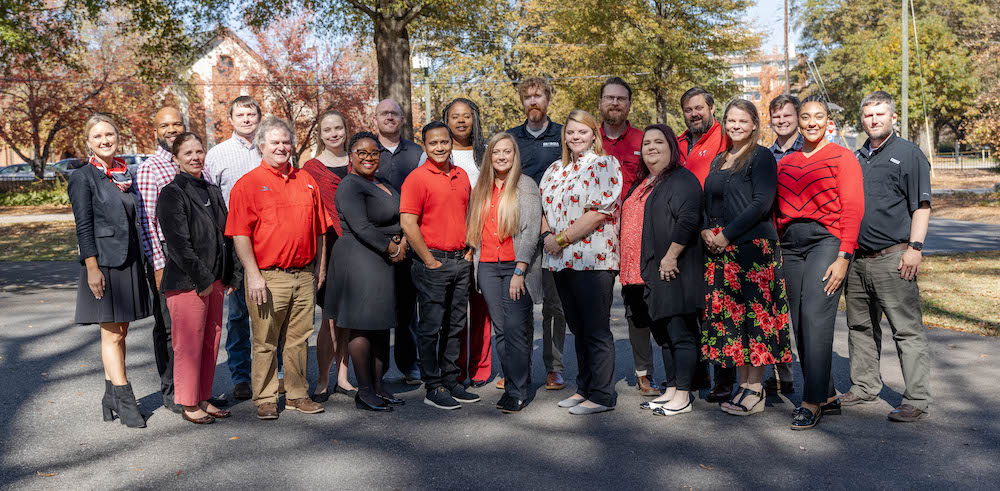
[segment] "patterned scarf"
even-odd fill
[[[126,192],[132,184],[132,177],[127,168],[126,164],[123,160],[116,158],[112,158],[115,165],[113,168],[108,168],[93,155],[90,159],[90,163],[104,172],[112,182],[119,188],[121,192]]]

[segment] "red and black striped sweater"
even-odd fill
[[[801,150],[783,157],[778,164],[777,208],[776,221],[779,237],[787,225],[795,220],[813,220],[819,222],[833,235],[841,240],[840,251],[855,253],[860,226],[864,213],[864,193],[862,172],[859,164],[852,152],[834,143],[829,143],[807,158]]]

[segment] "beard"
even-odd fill
[[[893,133],[893,129],[892,125],[886,125],[877,130],[874,130],[868,134],[869,138],[875,140],[883,140]]]
[[[611,113],[602,111],[601,115],[604,122],[605,122],[612,126],[617,126],[622,124],[626,120],[626,116],[624,111],[618,110]]]
[[[532,122],[536,123],[544,121],[546,117],[546,112],[540,108],[536,107],[530,107],[527,111],[527,119]]]
[[[706,119],[704,118],[699,121],[692,123],[685,119],[685,123],[689,131],[694,134],[705,134],[715,121],[711,118]]]
[[[168,143],[166,139],[158,136],[157,141],[158,145],[164,150],[169,153],[173,152],[172,151],[172,147],[170,143]]]

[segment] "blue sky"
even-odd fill
[[[757,0],[757,5],[750,9],[750,13],[753,21],[756,27],[764,32],[768,35],[761,45],[768,53],[773,48],[780,53],[783,46],[783,18],[784,0]],[[798,39],[798,35],[795,31],[793,26],[790,26],[789,36],[790,54],[794,54],[796,52],[794,47]]]

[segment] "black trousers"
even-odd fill
[[[417,291],[419,318],[417,332],[417,349],[421,364],[421,376],[428,391],[443,386],[450,388],[456,386],[459,373],[457,362],[461,349],[461,335],[467,324],[469,290],[471,285],[472,263],[460,258],[439,259],[443,266],[429,270],[421,260],[414,260],[411,271],[414,284]]]
[[[554,278],[568,326],[573,334],[578,365],[577,392],[592,402],[606,406],[615,406],[617,395],[614,388],[615,354],[614,340],[610,326],[610,311],[616,272],[607,270],[580,271],[569,269],[554,272]]]
[[[526,293],[514,301],[510,296],[510,285],[516,262],[480,262],[477,279],[478,285],[486,301],[496,340],[496,352],[499,359],[505,379],[505,393],[518,400],[526,400],[528,396],[528,382],[532,350],[531,339],[534,323],[532,298]]]
[[[823,290],[827,284],[822,279],[829,266],[836,260],[841,242],[819,223],[814,221],[794,222],[787,226],[780,239],[784,273],[791,315],[791,320],[804,379],[803,402],[819,404],[825,403],[828,398],[836,394],[832,376],[832,364],[834,333],[836,316],[843,285],[832,295],[828,296]]]
[[[396,314],[397,326],[395,330],[394,349],[393,357],[397,367],[403,374],[411,374],[418,369],[418,360],[416,338],[416,324],[415,315],[417,300],[417,292],[411,276],[412,260],[406,260],[394,266],[394,272],[396,292]]]
[[[645,287],[641,285],[626,285],[621,288],[628,323],[636,329],[645,332],[647,336],[651,333],[654,339],[661,348],[664,365],[666,387],[675,387],[682,391],[692,391],[695,371],[698,360],[697,340],[699,331],[698,314],[694,313],[672,316],[652,321],[648,313],[648,306],[644,298]]]
[[[161,384],[160,389],[165,403],[172,403],[174,391],[173,376],[173,352],[171,334],[171,319],[164,294],[157,288],[152,264],[146,262],[147,278],[152,294],[154,325],[152,331],[152,335],[154,358]]]

